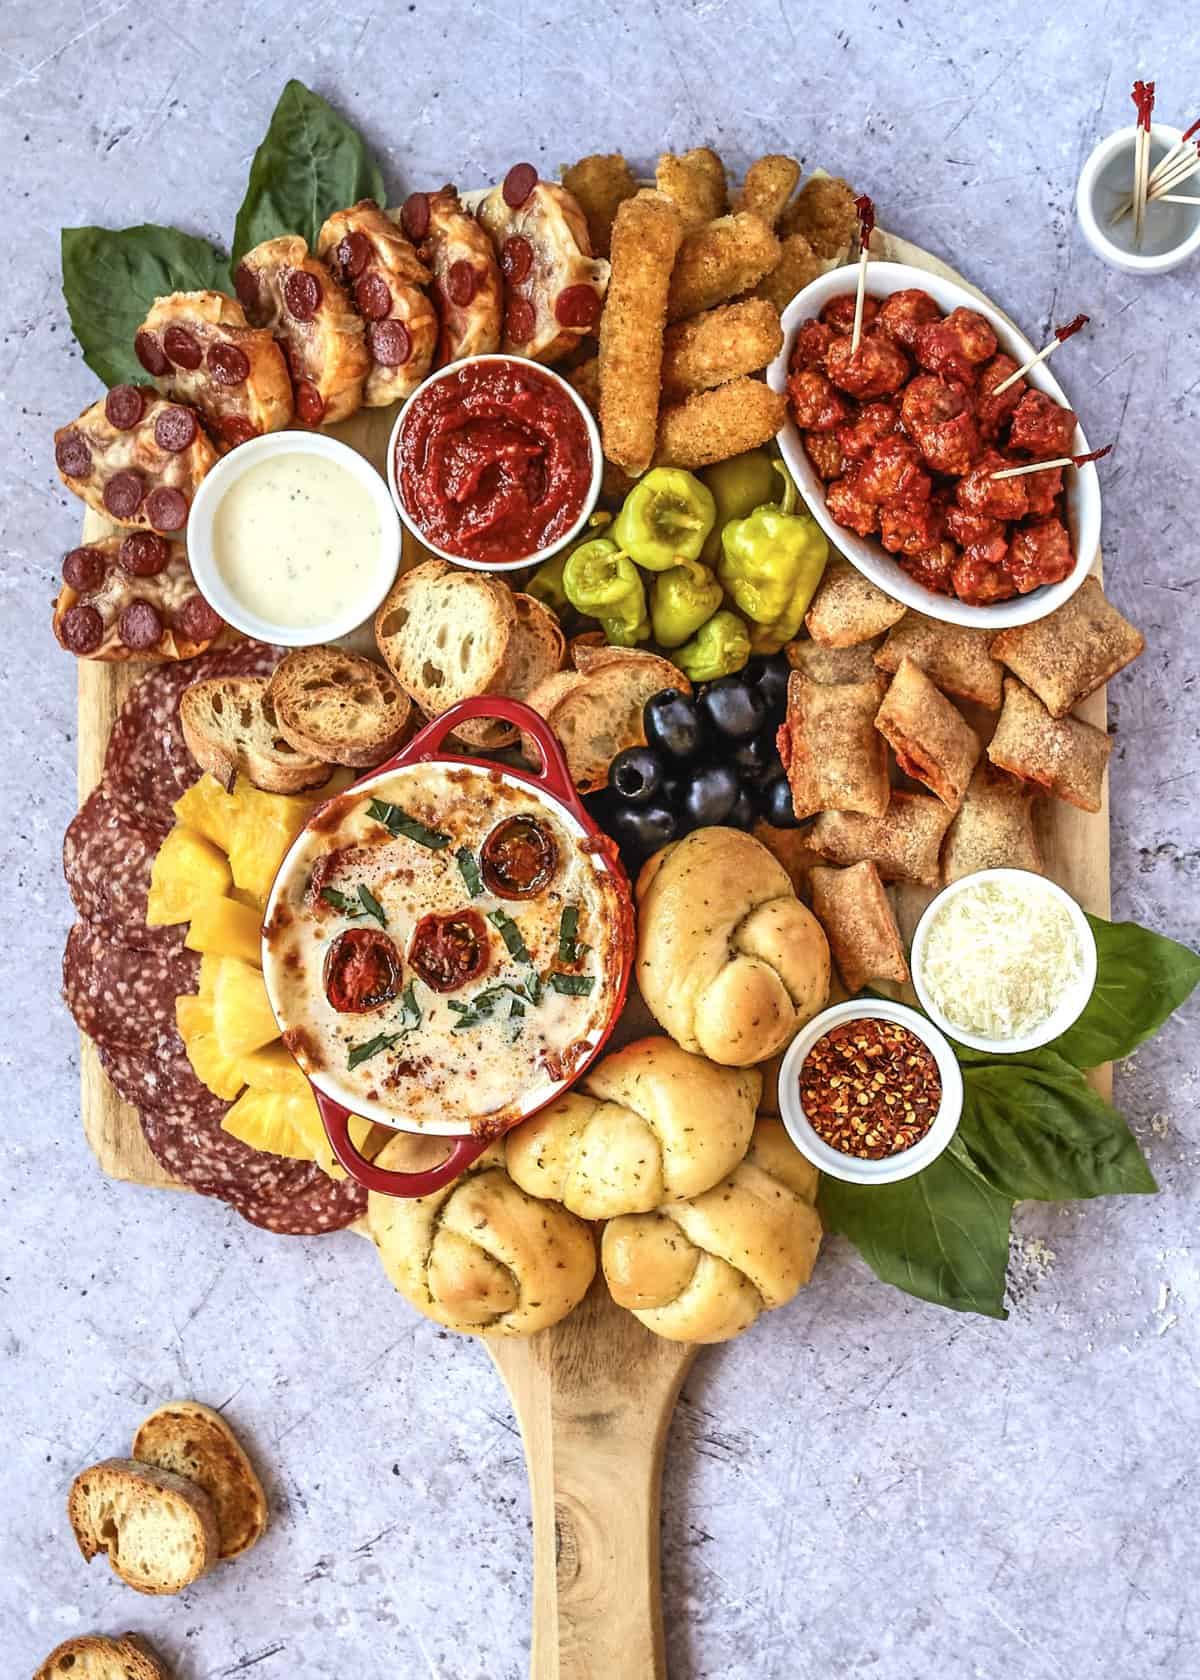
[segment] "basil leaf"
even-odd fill
[[[579,911],[576,905],[565,905],[561,913],[559,930],[558,959],[561,963],[570,964],[577,960],[577,938]]]
[[[574,996],[587,996],[592,990],[596,981],[593,976],[569,974],[554,972],[548,976],[548,985],[557,993]]]
[[[488,914],[488,918],[499,931],[509,954],[515,961],[526,964],[532,964],[532,959],[523,939],[520,929],[514,920],[503,910],[498,909]]]
[[[348,916],[352,922],[355,917],[362,915],[362,906],[355,903],[352,898],[347,898],[345,893],[338,891],[336,887],[321,887],[321,896],[327,904],[332,904],[335,910],[340,910],[343,916]]]
[[[286,85],[274,110],[266,135],[256,151],[235,229],[232,261],[236,265],[253,246],[282,234],[300,234],[315,251],[319,230],[329,215],[364,198],[373,198],[381,207],[387,202],[383,179],[360,134],[317,94],[293,78]]]
[[[387,920],[385,912],[379,902],[365,885],[358,886],[358,897],[363,909],[369,915],[378,921],[382,928],[387,926]]]
[[[482,895],[484,889],[480,870],[476,859],[470,848],[464,846],[457,851],[455,855],[458,866],[469,895],[473,898]]]
[[[1088,915],[1088,920],[1097,941],[1098,965],[1096,985],[1088,1004],[1075,1024],[1049,1046],[1077,1067],[1089,1068],[1124,1057],[1159,1030],[1171,1013],[1185,1001],[1200,980],[1200,956],[1188,947],[1131,922],[1113,923]]]
[[[348,1070],[352,1070],[381,1051],[392,1048],[404,1035],[403,1031],[392,1034],[379,1034],[374,1038],[356,1045],[348,1046],[349,1052],[347,1063]]]
[[[977,1169],[997,1191],[1014,1199],[1051,1201],[1088,1198],[1100,1195],[1153,1193],[1157,1186],[1123,1117],[1089,1086],[1082,1072],[1049,1049],[1000,1058],[962,1052],[964,1107],[957,1137]]]
[[[394,837],[403,837],[432,850],[442,849],[449,844],[449,836],[430,828],[411,816],[398,805],[372,798],[367,806],[367,815],[385,825]]]
[[[541,1003],[542,993],[542,982],[536,970],[531,967],[529,972],[524,979],[524,990],[531,1004],[536,1006]]]
[[[147,374],[134,353],[134,338],[155,299],[177,291],[229,289],[229,264],[207,241],[167,227],[145,224],[115,231],[93,226],[66,228],[60,233],[63,294],[73,330],[87,364],[106,385],[146,382]]]
[[[410,981],[404,988],[401,994],[402,1014],[401,1021],[403,1033],[409,1031],[420,1025],[423,1017],[421,1008],[415,997],[415,982]]]
[[[911,1178],[892,1184],[857,1185],[821,1177],[819,1207],[826,1228],[847,1236],[879,1278],[916,1297],[957,1310],[1002,1319],[1012,1201],[992,1187],[977,1172],[955,1140],[931,1165]]]

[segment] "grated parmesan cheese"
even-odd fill
[[[1078,936],[1065,906],[1049,892],[1028,882],[1016,883],[992,879],[967,887],[950,897],[930,924],[922,960],[922,979],[929,996],[947,1021],[972,1034],[1000,1042],[1026,1036],[1047,1021],[1082,971],[1083,957]]]

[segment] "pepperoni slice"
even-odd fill
[[[557,847],[552,835],[538,820],[530,816],[520,815],[504,819],[489,833],[481,849],[481,868],[485,887],[499,897],[512,900],[529,898],[544,888],[552,878],[557,865]]]
[[[218,418],[217,427],[223,440],[231,447],[243,443],[260,434],[258,428],[246,416],[236,415],[229,415]]]
[[[527,162],[523,162],[513,165],[508,172],[503,182],[502,193],[505,202],[511,209],[518,209],[528,198],[538,183],[538,174],[533,165]]]
[[[135,354],[143,367],[154,377],[161,377],[169,371],[170,364],[156,335],[148,331],[142,330],[137,333],[134,343]]]
[[[489,954],[487,928],[479,911],[468,908],[452,912],[427,914],[416,923],[409,949],[409,961],[421,979],[432,989],[440,993],[451,992],[478,978],[486,968]]]
[[[113,517],[119,519],[130,519],[137,513],[145,494],[145,487],[139,474],[133,471],[118,472],[103,488],[103,505]]]
[[[201,365],[202,357],[201,345],[192,333],[178,324],[172,324],[165,330],[163,338],[163,349],[170,362],[188,371],[194,371]]]
[[[194,594],[186,598],[173,617],[173,625],[189,642],[207,642],[216,637],[224,627],[224,621],[201,595]]]
[[[180,453],[192,446],[197,434],[197,424],[194,416],[190,410],[181,406],[172,406],[163,410],[156,419],[154,430],[155,439],[160,448],[170,453]]]
[[[173,532],[180,529],[186,524],[188,513],[188,502],[186,496],[176,489],[163,486],[152,491],[146,503],[146,513],[152,526],[159,531]]]
[[[370,323],[366,333],[368,348],[376,363],[385,367],[400,367],[408,361],[412,352],[412,337],[403,322],[394,319]]]
[[[529,276],[533,263],[533,250],[529,241],[520,235],[514,235],[506,239],[502,248],[500,259],[501,270],[507,280],[513,285],[519,285]]]
[[[513,344],[525,344],[533,337],[536,326],[536,310],[528,298],[516,296],[510,299],[506,315],[505,329],[507,336]]]
[[[124,645],[133,651],[145,651],[157,645],[161,639],[163,631],[163,622],[159,610],[150,602],[143,600],[134,600],[123,610],[118,621],[118,636]]]
[[[354,301],[360,313],[369,320],[377,320],[385,318],[391,310],[392,302],[390,290],[384,278],[375,271],[360,278],[354,288]]]
[[[145,407],[145,393],[139,387],[121,383],[110,390],[105,398],[105,413],[108,420],[116,429],[124,431],[134,428],[142,418]]]
[[[317,276],[304,269],[294,269],[288,272],[283,284],[283,296],[286,307],[294,319],[303,322],[311,320],[316,314],[322,304],[322,288]]]
[[[80,656],[86,656],[94,652],[102,643],[104,631],[101,614],[91,605],[75,604],[65,613],[61,625],[61,634],[69,650]]]
[[[119,563],[126,572],[134,576],[147,577],[157,575],[165,568],[169,557],[169,549],[164,539],[151,532],[139,532],[131,533],[122,540],[118,555]]]
[[[235,386],[245,382],[250,370],[249,359],[238,346],[227,342],[218,342],[209,348],[206,358],[208,368],[215,382],[223,386]]]
[[[257,273],[244,261],[239,264],[234,276],[235,289],[237,296],[247,313],[252,313],[257,310],[260,304],[260,285]]]
[[[90,449],[86,441],[78,431],[73,428],[65,433],[56,443],[55,456],[57,466],[67,477],[84,478],[90,474],[92,466],[92,458]]]
[[[325,412],[325,403],[316,385],[307,379],[302,379],[295,385],[295,405],[298,418],[307,425],[314,426],[319,425]]]
[[[600,300],[594,288],[586,284],[579,284],[567,288],[560,292],[555,303],[555,317],[561,326],[573,329],[588,329],[594,325],[600,313]]]
[[[406,200],[401,213],[401,222],[404,231],[411,241],[418,242],[424,239],[428,231],[430,220],[429,195],[423,192],[414,192]]]
[[[105,557],[101,551],[89,546],[81,546],[69,552],[64,558],[62,565],[62,577],[68,586],[80,593],[95,589],[102,582],[106,569]]]
[[[469,305],[476,293],[479,281],[479,276],[475,268],[469,261],[460,260],[452,264],[446,277],[446,291],[450,300],[455,306],[463,308]]]
[[[371,257],[371,243],[362,232],[355,230],[347,233],[336,247],[335,258],[344,280],[353,281],[362,274]]]
[[[378,1008],[399,994],[402,980],[402,967],[400,954],[393,940],[384,931],[362,928],[351,928],[342,932],[332,943],[325,958],[323,978],[326,997],[333,1008],[340,1013],[366,1013]]]

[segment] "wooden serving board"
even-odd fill
[[[659,1582],[659,1496],[663,1451],[676,1398],[698,1348],[653,1337],[597,1283],[582,1306],[563,1323],[529,1338],[482,1337],[507,1386],[525,1447],[533,1511],[534,1595],[531,1673],[535,1680],[660,1680],[666,1673]],[[1110,914],[1107,784],[1102,812],[1091,816],[1056,800],[1039,801],[1038,832],[1048,874],[1094,914]],[[135,1109],[122,1102],[107,1080],[92,1041],[81,1036],[81,1108],[84,1131],[103,1171],[132,1183],[180,1189],[157,1164],[144,1143]],[[83,661],[78,665],[78,777],[81,802],[99,780],[109,735],[122,702],[144,668]],[[393,411],[364,412],[335,431],[382,467]],[[878,234],[885,256],[970,285],[942,261],[893,235]],[[896,893],[899,919],[907,936],[931,894],[907,886]],[[1078,714],[1101,729],[1107,725],[1103,690],[1078,707]],[[90,512],[83,523],[86,541],[109,528]],[[1091,1076],[1102,1092],[1111,1088],[1110,1068]]]

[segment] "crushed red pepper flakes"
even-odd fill
[[[822,1036],[810,1049],[800,1071],[800,1096],[805,1116],[823,1142],[842,1153],[865,1159],[883,1159],[911,1148],[930,1130],[941,1102],[942,1084],[935,1058],[926,1045],[907,1028],[885,1019],[863,1018],[841,1023]]]

